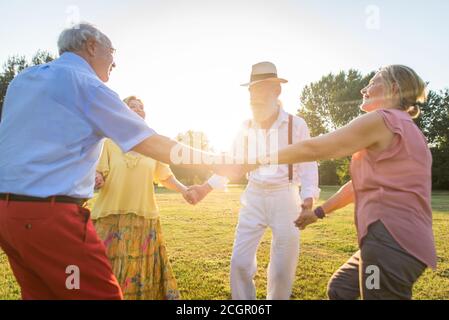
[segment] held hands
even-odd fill
[[[300,230],[304,230],[309,224],[311,224],[315,223],[318,219],[318,217],[317,217],[312,209],[313,205],[313,199],[309,198],[304,200],[304,202],[301,206],[302,210],[297,220],[295,220],[295,224]]]
[[[189,193],[189,188],[186,187],[181,190],[181,193],[185,201],[192,205],[194,205],[198,202],[195,196]]]
[[[209,193],[212,191],[212,187],[207,183],[202,184],[204,185],[195,185],[191,186],[187,189],[186,196],[184,197],[186,201],[193,205],[195,205],[204,199],[207,195]]]

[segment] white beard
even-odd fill
[[[278,107],[276,103],[272,104],[274,105],[266,106],[262,106],[252,107],[253,120],[259,123],[264,121],[271,117],[272,115],[278,111]]]

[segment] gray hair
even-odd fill
[[[82,50],[85,42],[89,39],[94,39],[102,44],[106,44],[110,43],[109,38],[93,25],[89,23],[81,23],[69,28],[63,30],[59,37],[58,42],[58,47],[60,56],[65,52],[74,52]]]

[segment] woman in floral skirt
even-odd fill
[[[98,235],[104,242],[107,254],[111,262],[113,270],[121,286],[125,299],[136,300],[142,300],[180,299],[175,278],[168,257],[159,219],[159,210],[155,198],[154,183],[159,182],[167,188],[181,193],[188,202],[187,187],[177,180],[168,165],[162,163],[134,152],[123,153],[117,145],[110,140],[105,140],[103,151],[97,168],[96,187],[100,190],[92,211],[92,215]],[[145,118],[144,104],[137,97],[131,96],[123,101],[140,116]]]

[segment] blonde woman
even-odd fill
[[[427,267],[436,268],[436,256],[432,224],[431,197],[431,172],[432,158],[426,139],[412,119],[419,115],[418,103],[426,100],[425,83],[411,68],[400,65],[392,65],[383,68],[374,76],[367,87],[362,90],[363,102],[361,109],[366,113],[342,128],[331,133],[295,144],[277,153],[279,163],[294,163],[336,158],[352,155],[351,170],[352,180],[320,207],[302,212],[296,223],[300,229],[353,202],[355,203],[355,218],[360,250],[333,275],[328,287],[329,299],[411,299],[413,285]]]
[[[125,299],[140,300],[180,299],[176,281],[168,258],[159,218],[159,211],[156,202],[153,183],[158,181],[167,188],[181,193],[187,201],[191,201],[187,195],[187,187],[177,180],[167,165],[160,162],[133,152],[123,153],[117,145],[110,140],[106,140],[97,169],[96,185],[100,190],[92,211],[92,215],[97,233],[103,241],[115,275],[122,289]],[[141,117],[145,118],[144,104],[138,98],[131,96],[123,101]]]

